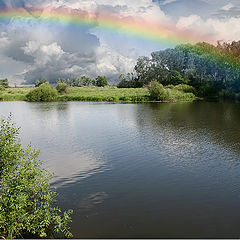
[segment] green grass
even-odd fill
[[[118,88],[109,86],[104,88],[92,87],[72,87],[68,88],[67,93],[60,95],[57,100],[60,101],[83,101],[104,102],[135,102],[133,103],[142,102],[148,102],[152,101],[150,98],[149,92],[147,88]],[[2,91],[0,89],[0,101],[25,101],[27,93],[29,93],[33,88],[9,88]],[[165,102],[187,101],[191,101],[195,100],[195,96],[191,93],[185,93],[176,89],[172,89],[166,88],[169,93],[169,97]]]
[[[26,96],[28,92],[34,88],[7,88],[3,90],[0,90],[0,101],[24,101]]]
[[[132,88],[124,89],[119,89],[115,87],[106,87],[102,88],[92,87],[81,87],[79,88],[73,87],[68,89],[67,94],[60,95],[60,99],[64,101],[86,101],[107,102],[144,102],[149,101],[149,94],[147,89],[146,88],[130,89]]]

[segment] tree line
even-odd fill
[[[145,86],[154,80],[165,86],[170,85],[187,84],[194,87],[198,96],[206,97],[209,96],[240,97],[240,41],[236,42],[235,41],[231,43],[219,43],[215,46],[204,42],[193,45],[189,44],[180,45],[173,48],[155,52],[152,53],[150,57],[143,56],[138,59],[133,72],[126,75],[121,75],[118,87],[123,88],[128,87],[132,87],[136,88]]]
[[[57,80],[57,84],[65,84],[69,86],[75,87],[90,86],[103,87],[109,84],[106,77],[104,76],[99,76],[94,79],[90,79],[92,78],[85,76],[81,76],[79,77],[69,79],[59,78]],[[43,78],[41,80],[37,80],[35,83],[35,87],[39,87],[40,85],[50,81],[46,78],[47,79]]]

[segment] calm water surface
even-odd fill
[[[58,203],[62,209],[74,209],[72,229],[75,238],[225,238],[240,238],[240,104],[234,103],[209,103],[205,102],[168,104],[115,104],[71,102],[67,103],[46,103],[42,104],[19,102],[0,102],[0,116],[6,116],[12,111],[15,120],[21,128],[21,136],[24,146],[31,141],[33,145],[42,150],[41,158],[45,166],[55,173],[51,184],[57,188],[58,196]]]

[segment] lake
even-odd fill
[[[58,198],[58,205],[63,209],[74,209],[73,220],[71,228],[75,238],[235,238],[240,238],[240,104],[231,102],[209,102],[146,104],[119,104],[70,102],[48,103],[0,102],[0,116],[8,116],[11,111],[13,118],[21,128],[21,135],[22,143],[26,145],[30,142],[42,151],[40,158],[44,161],[44,166],[50,169],[55,174],[52,180],[52,186],[57,188]]]

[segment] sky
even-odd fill
[[[15,16],[5,21],[0,21],[0,78],[8,78],[11,84],[33,83],[38,79],[47,78],[53,83],[58,77],[69,78],[86,75],[93,78],[99,75],[104,75],[112,82],[116,82],[121,73],[125,74],[132,71],[138,57],[144,55],[148,56],[151,52],[175,46],[174,44],[166,42],[161,43],[139,37],[127,35],[117,31],[106,31],[97,25],[78,26],[66,23],[62,24],[32,21],[20,21]],[[8,11],[6,9],[17,8],[31,15],[31,9],[39,8],[39,17],[46,10],[51,11],[64,9],[71,13],[84,12],[89,19],[98,22],[98,18],[103,12],[113,16],[131,21],[150,22],[153,26],[171,27],[172,31],[181,32],[187,36],[198,36],[199,41],[207,41],[214,44],[218,41],[240,41],[240,0],[234,0],[114,0],[0,0],[0,11]]]

